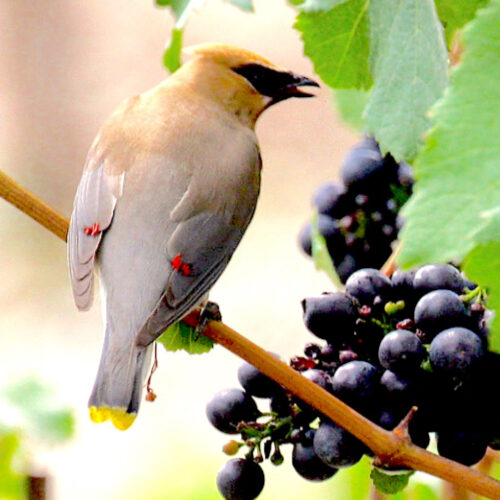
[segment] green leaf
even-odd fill
[[[395,494],[403,490],[408,484],[410,476],[413,474],[413,471],[407,472],[403,472],[399,471],[395,473],[375,467],[374,466],[370,475],[370,476],[377,490],[384,494]]]
[[[500,242],[498,240],[476,246],[467,256],[465,260],[464,270],[468,278],[472,280],[481,286],[485,286],[488,291],[488,306],[496,311],[489,339],[489,348],[495,352],[500,353]],[[500,241],[500,236],[497,232],[497,237]]]
[[[164,52],[163,59],[164,66],[172,73],[180,67],[181,63],[181,54],[183,34],[183,30],[175,28],[172,31],[171,38]]]
[[[21,500],[27,497],[26,492],[26,478],[12,469],[12,465],[20,451],[20,440],[17,432],[11,432],[3,433],[0,429],[0,498],[3,500]]]
[[[157,340],[163,345],[167,351],[173,351],[184,350],[191,354],[200,354],[205,353],[211,350],[214,344],[212,340],[205,336],[197,333],[195,328],[190,327],[183,322],[180,321],[169,327]]]
[[[192,0],[156,0],[156,4],[161,7],[169,7],[172,11],[177,20],[179,19],[188,8]]]
[[[476,19],[470,22],[464,32],[465,51],[462,60],[452,75],[452,85],[433,111],[435,127],[429,136],[426,147],[415,161],[414,170],[417,179],[413,195],[403,210],[406,222],[401,234],[402,246],[399,262],[407,267],[432,262],[461,261],[474,247],[478,238],[477,228],[484,225],[483,213],[496,208],[500,199],[500,170],[498,160],[500,156],[500,116],[500,37],[500,0],[493,0],[489,6],[478,11]],[[500,240],[499,234],[490,236],[492,240]]]
[[[368,92],[356,89],[336,89],[333,94],[335,108],[345,122],[355,130],[362,130],[364,126],[364,122],[362,118],[363,111],[369,98],[369,94]]]
[[[161,7],[169,7],[176,19],[176,23],[174,27],[169,41],[166,46],[163,56],[163,62],[165,66],[170,72],[174,72],[181,65],[180,56],[182,46],[183,30],[192,9],[203,5],[204,0],[156,0],[156,4]]]
[[[247,12],[254,12],[254,9],[252,0],[226,0]]]
[[[367,12],[369,0],[349,0],[344,3],[335,2],[335,6],[328,11],[310,12],[300,12],[297,18],[295,26],[301,33],[304,44],[304,52],[312,60],[316,72],[327,85],[336,88],[368,88],[373,84],[368,65],[369,46]]]
[[[318,214],[314,213],[312,220],[312,230],[311,241],[312,255],[316,269],[324,271],[330,278],[336,289],[341,289],[342,285],[338,276],[329,253],[325,239],[319,232],[318,227]]]
[[[441,95],[448,82],[448,56],[441,26],[432,0],[372,0],[369,9],[371,38],[370,61],[374,84],[365,112],[365,117],[369,130],[377,139],[383,153],[390,152],[398,160],[410,160],[414,158],[423,140],[423,135],[429,127],[428,110]]]
[[[445,29],[446,39],[449,45],[451,42],[455,31],[463,26],[473,18],[477,9],[485,6],[488,2],[488,0],[436,0],[436,8],[440,19]]]
[[[58,399],[52,389],[33,378],[27,378],[9,385],[3,389],[0,395],[2,399],[16,415],[15,425],[29,436],[53,442],[64,441],[73,436],[75,426],[73,413],[68,406]]]

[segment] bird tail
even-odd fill
[[[147,369],[150,363],[153,345],[145,346],[137,346],[134,340],[123,343],[123,337],[113,335],[112,328],[108,323],[98,372],[88,404],[90,417],[93,422],[98,423],[110,420],[117,429],[122,430],[128,429],[134,421],[138,411],[144,382],[147,375]]]

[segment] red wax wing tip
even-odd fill
[[[92,236],[96,236],[101,232],[100,229],[100,224],[96,222],[91,226],[85,227],[84,229],[84,233],[87,235]]]
[[[181,266],[181,271],[183,275],[188,276],[189,276],[192,274],[192,270],[190,265],[185,263]]]
[[[182,258],[182,254],[179,253],[172,259],[171,264],[172,268],[177,271],[179,271],[185,276],[189,276],[192,274],[192,270],[190,264],[183,262]]]
[[[182,255],[179,253],[173,258],[171,262],[172,268],[178,271],[181,267],[183,264],[182,259]]]

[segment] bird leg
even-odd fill
[[[196,334],[196,341],[199,336],[203,334],[203,332],[209,321],[222,321],[222,316],[219,307],[217,303],[211,301],[207,301],[201,308],[199,320],[195,330]]]

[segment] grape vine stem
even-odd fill
[[[429,452],[414,445],[401,433],[386,431],[361,415],[341,401],[288,366],[222,322],[209,321],[202,333],[251,364],[294,394],[317,409],[327,417],[333,420],[364,442],[375,454],[379,463],[394,466],[404,466],[425,472],[467,489],[485,497],[495,500],[500,500],[500,482],[478,471]],[[69,223],[67,219],[20,186],[0,170],[0,196],[34,219],[65,242]],[[197,326],[200,319],[199,311],[195,311],[182,320],[190,326]]]

